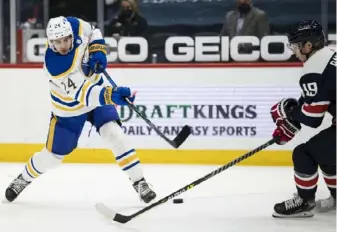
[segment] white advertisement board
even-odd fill
[[[270,139],[274,128],[269,111],[271,106],[285,97],[299,97],[300,91],[298,84],[300,68],[184,68],[164,69],[112,68],[108,70],[115,82],[122,86],[128,86],[138,91],[136,102],[138,109],[142,112],[167,135],[173,138],[181,127],[186,124],[192,126],[192,134],[180,149],[251,149]],[[8,143],[44,143],[47,135],[50,116],[50,104],[48,83],[41,69],[0,69],[0,75],[4,78],[0,87],[0,100],[2,107],[7,110],[2,113],[0,141]],[[118,107],[124,130],[135,147],[145,149],[170,149],[171,147],[151,130],[146,123],[127,107]],[[91,126],[87,124],[79,142],[79,147],[106,148],[94,128],[88,137]],[[294,141],[284,146],[274,146],[269,149],[286,150],[291,149],[298,143],[313,135],[317,130],[304,127],[302,131]],[[19,90],[8,86],[21,86]],[[330,125],[329,119],[323,126]]]
[[[168,68],[127,68],[123,67],[109,68],[108,72],[118,85],[130,87],[138,92],[135,104],[163,133],[173,139],[181,127],[186,124],[191,126],[193,132],[179,149],[174,149],[161,138],[139,117],[127,107],[118,107],[118,111],[123,122],[122,127],[127,135],[128,140],[135,149],[143,162],[153,163],[222,164],[230,161],[270,140],[275,126],[272,122],[269,112],[271,106],[285,97],[299,97],[300,91],[298,84],[300,73],[300,67],[289,67],[285,68],[275,67],[219,67],[209,68],[202,67]],[[49,123],[51,114],[50,109],[51,104],[48,81],[41,68],[22,68],[0,68],[0,76],[2,80],[0,87],[0,102],[2,109],[0,124],[0,161],[13,162],[26,162],[31,155],[41,150],[47,139]],[[96,162],[111,163],[114,159],[108,146],[102,140],[96,130],[87,122],[78,143],[78,148],[71,155],[66,158],[66,162],[82,162],[89,163]],[[291,151],[298,144],[306,141],[322,129],[331,125],[331,117],[326,117],[320,129],[314,129],[303,126],[301,132],[290,142],[283,146],[273,145],[248,160],[246,164],[253,165],[291,165]]]
[[[233,137],[244,138],[264,138],[270,136],[273,125],[269,111],[270,107],[276,102],[286,96],[298,98],[299,88],[292,85],[288,86],[259,85],[246,87],[235,85],[230,85],[224,86],[215,85],[211,86],[197,87],[192,86],[188,87],[174,87],[168,88],[164,86],[153,87],[135,86],[139,93],[137,104],[138,109],[151,120],[155,121],[165,135],[171,136],[175,136],[182,126],[189,125],[192,127],[192,135],[202,137],[222,137],[229,138]],[[136,113],[127,107],[119,107],[120,117],[125,122],[123,127],[126,134],[138,136],[154,136],[155,132],[148,126],[144,122]]]

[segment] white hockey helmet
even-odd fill
[[[60,39],[60,38],[72,35],[72,40],[74,39],[73,37],[73,33],[71,25],[69,21],[63,16],[58,16],[60,17],[51,18],[48,23],[47,26],[46,31],[48,43],[49,47],[53,50],[56,51],[53,45],[52,44],[52,40]]]

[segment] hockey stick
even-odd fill
[[[205,181],[227,169],[244,160],[258,152],[262,150],[275,143],[275,139],[271,139],[271,140],[249,152],[230,162],[216,170],[197,180],[176,191],[154,203],[131,215],[123,215],[116,212],[101,203],[97,203],[95,206],[98,212],[107,218],[120,223],[126,223],[141,214],[161,204],[166,202],[171,199],[191,189]]]
[[[162,133],[147,117],[140,112],[139,111],[135,105],[131,103],[127,98],[128,106],[136,112],[152,129],[162,138],[173,147],[175,148],[179,148],[184,142],[191,133],[191,129],[190,126],[186,125],[185,125],[182,129],[173,140],[171,140]],[[104,69],[103,73],[106,77],[110,83],[114,88],[117,87],[116,83],[114,82],[108,73]]]

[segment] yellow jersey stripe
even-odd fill
[[[53,116],[50,122],[49,132],[48,136],[47,145],[47,149],[51,152],[52,152],[53,140],[54,139],[55,127],[57,122],[57,118],[54,116]]]
[[[83,108],[85,106],[81,104],[80,103],[74,107],[64,106],[66,105],[60,105],[54,101],[52,101],[52,105],[58,109],[65,111],[76,111]]]
[[[83,33],[83,29],[82,20],[81,19],[77,19],[79,20],[79,31],[78,32],[79,36],[80,36],[84,35],[81,33]]]
[[[84,84],[86,85],[83,86],[81,95],[80,102],[83,104],[85,104],[85,95],[86,97],[88,87],[91,85],[90,81],[86,81],[88,82]]]
[[[98,81],[101,76],[102,75],[98,74],[95,76],[94,82],[97,83],[95,82],[100,82]]]
[[[72,98],[67,96],[64,96],[60,94],[53,90],[51,90],[51,94],[55,97],[56,97],[64,101],[76,101]]]

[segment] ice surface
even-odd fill
[[[336,231],[336,211],[322,214],[316,214],[313,218],[301,219],[276,219],[271,216],[274,204],[289,199],[295,191],[292,167],[253,167],[239,166],[230,168],[178,197],[184,198],[184,204],[173,204],[171,201],[157,207],[125,224],[120,224],[107,220],[97,213],[94,206],[96,202],[101,202],[123,214],[130,214],[144,207],[135,193],[126,175],[115,165],[103,165],[63,164],[62,166],[49,172],[42,176],[29,186],[14,203],[0,205],[0,232],[63,232],[67,231],[76,232],[242,232],[318,232]],[[147,181],[151,183],[161,198],[217,168],[219,166],[179,165],[143,165],[144,171]],[[3,197],[7,185],[22,171],[23,164],[5,164],[1,163],[0,190]],[[320,178],[317,197],[328,197],[329,193],[322,178]]]

